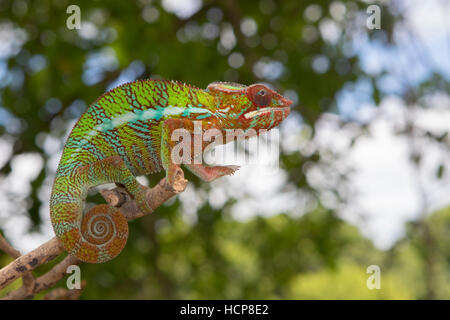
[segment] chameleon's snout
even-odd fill
[[[281,104],[281,116],[282,120],[286,119],[290,113],[291,108],[290,108],[293,103],[293,101],[287,98],[283,97],[282,96],[280,100]]]
[[[283,97],[282,96],[281,101],[282,105],[285,107],[290,107],[293,103],[293,101],[287,98]]]
[[[288,107],[283,107],[282,114],[282,118],[283,120],[287,118],[290,113],[290,106],[286,106]]]

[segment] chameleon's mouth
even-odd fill
[[[269,115],[273,113],[274,114],[280,114],[282,115],[282,119],[284,119],[289,115],[290,111],[290,106],[285,106],[287,107],[272,107],[262,108],[258,110],[248,112],[244,114],[245,119],[250,119],[259,116]]]
[[[290,111],[290,107],[293,103],[293,101],[289,99],[282,97],[281,96],[279,101],[281,105],[282,106],[276,107],[266,107],[256,110],[245,113],[244,116],[246,119],[250,119],[259,116],[277,115],[280,116],[281,114],[281,119],[284,119],[289,115]]]

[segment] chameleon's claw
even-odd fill
[[[227,165],[222,167],[224,172],[228,172],[227,171],[229,172],[224,174],[225,175],[233,175],[236,171],[240,169],[240,166],[234,165]]]

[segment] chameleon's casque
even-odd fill
[[[95,101],[80,118],[72,130],[66,142],[56,174],[50,201],[51,220],[55,232],[67,251],[83,261],[91,263],[105,262],[117,256],[125,246],[128,234],[128,227],[126,219],[118,209],[105,204],[96,206],[83,214],[83,203],[90,188],[101,184],[113,182],[123,185],[135,199],[140,209],[144,212],[151,211],[145,196],[147,188],[138,183],[135,177],[165,170],[167,181],[172,185],[179,166],[171,160],[171,151],[176,143],[170,139],[174,130],[182,128],[193,133],[194,121],[201,121],[203,130],[216,129],[224,132],[230,129],[272,129],[288,116],[292,102],[269,88],[261,84],[247,86],[231,83],[216,82],[209,85],[206,90],[172,81],[152,80],[142,80],[122,85],[107,92]],[[237,170],[237,166],[220,166],[210,167],[199,164],[187,163],[186,167],[203,180],[210,181],[222,176],[230,174]]]

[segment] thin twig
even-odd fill
[[[21,256],[21,253],[9,244],[9,243],[0,233],[0,250],[4,251],[6,253],[13,258],[15,258],[15,259]]]
[[[74,289],[70,290],[62,288],[57,288],[51,291],[44,296],[45,301],[46,300],[76,300],[79,298],[83,291],[86,286],[87,282],[83,280],[82,282],[81,280],[81,288],[79,289]]]

